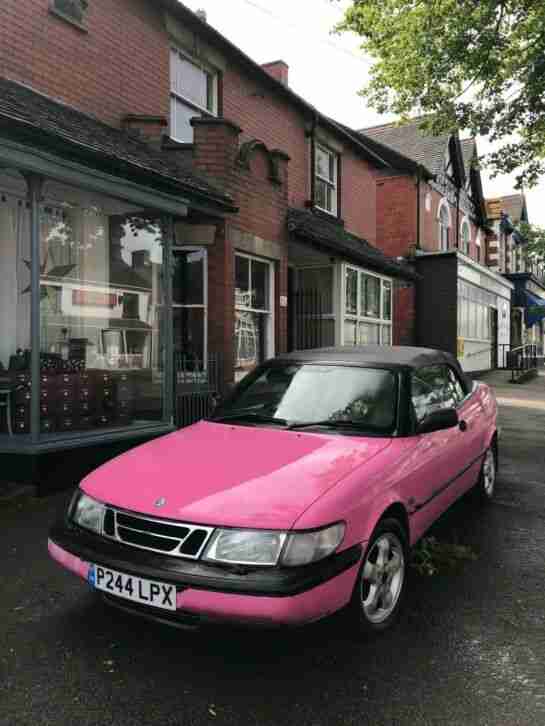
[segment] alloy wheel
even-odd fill
[[[492,448],[489,448],[486,453],[482,473],[482,483],[484,492],[488,498],[492,497],[494,493],[496,474],[496,468],[494,452]]]
[[[392,532],[385,532],[379,535],[368,550],[362,572],[361,583],[361,603],[365,617],[372,625],[379,625],[388,619],[394,611],[398,602],[404,583],[406,566],[404,548],[397,535]]]

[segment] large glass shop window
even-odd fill
[[[272,267],[270,263],[243,255],[235,255],[235,379],[240,380],[250,370],[265,359],[269,352],[270,347],[271,327],[271,281]]]
[[[392,285],[391,281],[358,268],[345,266],[344,328],[344,345],[380,344],[385,345],[392,345]]]
[[[52,433],[135,426],[161,420],[163,416],[164,358],[163,324],[163,235],[160,218],[118,200],[72,188],[49,181],[44,185],[40,222],[40,317],[41,433]]]
[[[492,337],[491,328],[491,316],[490,309],[497,307],[496,296],[483,289],[459,279],[458,284],[458,337],[483,341],[490,341]]]
[[[30,213],[27,206],[27,189],[23,177],[14,170],[0,169],[0,437],[16,435],[18,428],[17,409],[23,407],[26,412],[30,405],[29,371],[30,325],[30,308],[31,304],[30,287]],[[29,418],[25,416],[22,422],[22,431],[28,431]],[[24,383],[18,380],[23,373]]]

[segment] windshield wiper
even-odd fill
[[[348,428],[360,430],[362,429],[357,423],[350,421],[332,420],[329,419],[325,420],[292,422],[286,426],[288,430],[310,427]]]
[[[274,423],[282,426],[286,426],[288,422],[282,418],[277,418],[263,414],[254,411],[241,409],[241,410],[232,412],[232,413],[208,419],[210,422],[222,422],[240,420],[249,419],[265,423]]]

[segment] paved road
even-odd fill
[[[434,530],[440,541],[467,544],[479,557],[463,563],[459,569],[432,577],[412,576],[405,611],[396,629],[376,640],[359,642],[335,619],[297,632],[271,633],[218,630],[195,633],[167,629],[123,616],[104,607],[81,583],[51,563],[44,552],[47,527],[66,497],[0,503],[0,726],[85,725],[189,726],[206,724],[328,726],[338,724],[416,726],[541,726],[545,721],[545,377],[527,386],[499,386],[504,442],[502,468],[497,501],[484,512],[476,511],[472,502],[463,500]]]

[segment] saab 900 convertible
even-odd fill
[[[405,588],[409,549],[455,500],[472,488],[486,501],[494,494],[498,452],[496,401],[487,385],[470,381],[450,354],[421,348],[365,346],[294,352],[262,364],[240,382],[211,418],[133,449],[99,468],[82,481],[64,518],[50,531],[49,552],[58,563],[87,581],[109,603],[128,611],[180,626],[225,621],[262,625],[302,624],[314,621],[343,608],[360,631],[385,630],[397,616]]]

